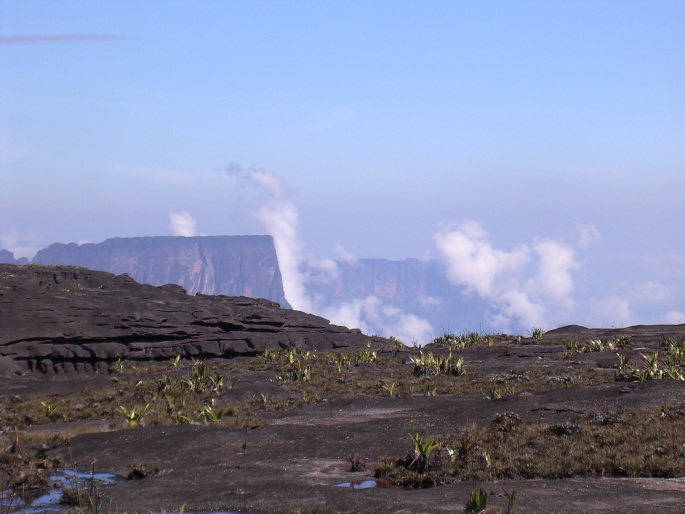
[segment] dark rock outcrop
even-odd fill
[[[2,264],[0,268],[0,362],[0,368],[48,373],[105,371],[117,359],[132,359],[145,361],[164,360],[180,355],[188,357],[206,358],[254,355],[270,347],[300,347],[324,350],[343,347],[358,348],[371,340],[378,347],[392,344],[383,339],[368,337],[357,331],[333,325],[321,317],[280,307],[269,300],[227,296],[189,295],[178,285],[155,286],[138,283],[128,276],[65,266],[18,266]]]
[[[97,244],[68,244],[56,243],[38,252],[33,260],[33,264],[50,265],[71,265],[118,274],[126,273],[138,282],[155,285],[172,284],[180,285],[190,293],[219,294],[269,299],[285,307],[289,306],[285,298],[281,275],[273,242],[272,236],[205,236],[197,237],[159,236],[153,237],[113,238]]]

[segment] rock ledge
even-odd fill
[[[68,266],[21,266],[0,263],[0,372],[40,372],[48,374],[78,372],[107,372],[110,365],[118,359],[157,361],[173,358],[178,355],[200,358],[226,358],[255,355],[269,347],[301,347],[310,349],[359,348],[371,341],[374,347],[391,346],[387,339],[365,336],[360,331],[334,325],[321,317],[294,310],[280,308],[279,304],[263,299],[201,295],[189,296],[182,287],[174,285],[155,286],[140,284],[127,276]]]

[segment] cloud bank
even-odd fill
[[[181,212],[169,214],[170,222],[170,228],[174,236],[178,236],[191,237],[196,235],[196,221],[186,210]]]
[[[589,326],[625,326],[636,323],[635,309],[647,306],[652,309],[654,322],[675,322],[684,318],[680,310],[666,310],[666,303],[673,299],[673,291],[656,280],[619,284],[610,289],[592,290],[592,283],[582,283],[581,293],[577,292],[578,273],[581,269],[578,253],[602,242],[602,234],[593,223],[577,224],[572,242],[548,237],[534,237],[528,242],[509,249],[497,248],[480,222],[474,220],[440,226],[432,238],[448,281],[455,286],[454,293],[476,302],[476,309],[484,308],[483,325],[489,330],[522,333],[533,327],[551,328],[575,322]],[[236,163],[221,170],[234,179],[239,188],[249,187],[261,192],[253,215],[273,238],[280,265],[286,297],[293,308],[321,315],[337,324],[360,329],[366,333],[397,337],[405,343],[417,342],[422,345],[436,335],[431,323],[414,312],[408,312],[373,294],[331,304],[318,291],[324,285],[340,285],[341,264],[355,264],[358,259],[339,242],[332,250],[337,261],[315,257],[307,252],[299,234],[299,213],[282,179],[272,172],[256,168],[245,169]],[[422,309],[441,308],[443,298],[417,298]]]
[[[433,329],[430,323],[414,314],[408,313],[373,296],[330,305],[315,293],[316,286],[339,281],[339,271],[337,263],[332,259],[319,258],[307,253],[299,234],[299,212],[296,206],[288,197],[287,190],[281,178],[269,171],[257,168],[245,169],[237,163],[231,163],[223,171],[228,175],[238,179],[238,184],[248,184],[264,192],[264,198],[253,214],[267,232],[273,237],[282,277],[285,296],[293,308],[323,316],[335,324],[361,329],[365,333],[388,336],[393,335],[404,341],[424,341],[431,336]],[[354,262],[357,258],[338,243],[333,251],[342,262]]]
[[[36,240],[38,239],[29,235],[23,234],[20,235],[16,230],[12,230],[0,237],[0,249],[5,249],[13,253],[15,259],[22,258],[32,259],[35,255],[43,246]]]
[[[487,321],[494,328],[507,331],[513,325],[532,327],[548,325],[556,320],[572,316],[575,310],[575,303],[572,297],[574,288],[573,273],[579,266],[575,259],[575,250],[567,244],[548,238],[536,238],[531,245],[522,244],[508,251],[495,248],[490,241],[489,235],[477,221],[467,221],[457,225],[443,226],[434,236],[435,245],[446,268],[447,278],[469,295],[476,295],[489,304],[492,310]]]

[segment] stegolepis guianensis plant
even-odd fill
[[[541,341],[545,333],[544,329],[540,327],[534,327],[529,330],[530,334],[534,341],[538,342]]]
[[[371,347],[371,342],[369,341],[366,346],[366,348],[363,348],[357,351],[354,357],[355,364],[364,363],[374,363],[377,358],[377,354]]]
[[[144,406],[137,404],[130,408],[127,408],[123,406],[119,406],[119,411],[122,415],[129,426],[133,428],[140,424],[144,415],[145,415],[148,410],[150,405],[148,403]]]
[[[484,512],[487,506],[488,494],[484,489],[480,488],[477,490],[473,489],[469,498],[466,503],[464,512],[470,514],[480,514]]]
[[[420,473],[424,472],[429,464],[429,457],[433,451],[440,448],[440,443],[434,439],[426,436],[422,436],[417,433],[413,435],[409,434],[414,445],[413,458],[407,467],[409,468],[416,467]]]
[[[451,350],[462,350],[468,348],[483,347],[492,346],[494,343],[494,339],[492,336],[476,332],[466,332],[460,335],[454,334],[447,330],[442,335],[432,339],[431,344],[437,348],[443,348]]]
[[[455,355],[450,351],[447,357],[440,356],[436,356],[432,353],[425,353],[421,350],[418,356],[414,357],[410,357],[410,361],[414,364],[414,375],[419,376],[432,376],[441,374],[458,376],[465,373],[465,366],[463,357]]]

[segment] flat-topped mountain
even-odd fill
[[[42,265],[68,265],[120,274],[127,274],[139,282],[155,285],[178,284],[190,293],[217,294],[263,298],[279,303],[283,307],[290,307],[284,292],[282,276],[272,236],[201,236],[197,237],[163,236],[112,238],[100,243],[74,244],[55,243],[37,252],[31,262]],[[398,261],[376,258],[360,258],[352,261],[336,261],[334,271],[318,280],[307,281],[304,285],[307,294],[316,300],[316,308],[322,311],[335,310],[348,303],[373,299],[402,312],[415,315],[430,323],[437,332],[448,330],[458,331],[478,326],[487,313],[487,304],[473,296],[467,297],[445,277],[444,264],[435,260],[421,260],[413,258]],[[15,259],[11,252],[0,249],[0,263],[28,264],[28,258]],[[320,269],[307,269],[307,264],[303,263],[304,274],[316,277],[322,273]],[[385,332],[383,327],[373,326],[368,329],[373,332]]]
[[[289,307],[284,294],[282,279],[274,246],[272,236],[200,236],[196,237],[159,236],[151,237],[111,238],[101,243],[75,244],[56,243],[38,252],[31,262],[43,265],[71,265],[118,274],[126,273],[139,282],[155,285],[172,284],[180,285],[190,293],[219,294],[269,299],[285,307]]]
[[[0,263],[0,371],[11,369],[16,372],[33,371],[52,373],[95,371],[106,372],[109,366],[118,359],[149,361],[169,359],[178,356],[206,358],[254,355],[270,347],[298,347],[314,349],[361,348],[371,341],[377,346],[391,345],[388,341],[363,335],[360,331],[333,325],[321,317],[283,308],[271,301],[244,297],[189,295],[178,285],[155,286],[138,283],[129,276],[66,266],[19,266]]]

